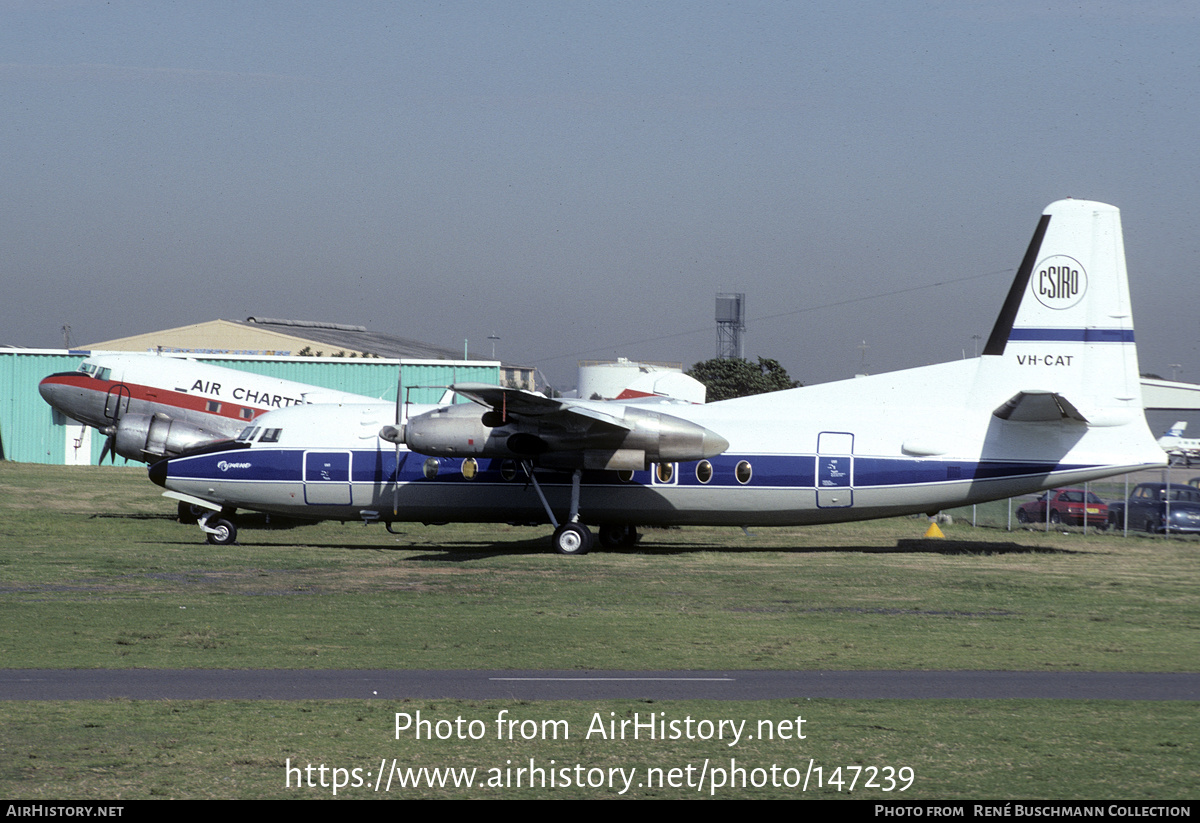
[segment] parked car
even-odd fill
[[[1105,529],[1109,521],[1109,510],[1105,502],[1093,493],[1078,489],[1055,489],[1044,493],[1035,500],[1021,505],[1017,510],[1017,518],[1020,523],[1046,523],[1083,525],[1086,519],[1086,524]],[[1047,501],[1049,501],[1049,512],[1047,515]]]
[[[1108,518],[1111,526],[1121,528],[1126,524],[1126,508],[1128,511],[1128,528],[1155,533],[1166,532],[1187,532],[1200,533],[1200,489],[1194,486],[1159,483],[1143,483],[1136,486],[1126,502],[1118,501],[1109,504]]]

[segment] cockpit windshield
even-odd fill
[[[278,442],[281,434],[282,428],[265,428],[253,425],[249,425],[234,439],[238,442],[250,443],[256,440],[265,443],[271,443]]]
[[[110,380],[111,368],[107,367],[101,367],[94,363],[83,361],[76,370],[99,380]]]

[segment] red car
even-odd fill
[[[1093,493],[1078,489],[1056,489],[1044,493],[1035,500],[1021,505],[1017,510],[1017,520],[1022,523],[1038,523],[1065,524],[1083,525],[1086,517],[1087,524],[1104,528],[1107,524],[1108,507],[1106,503]],[[1047,500],[1049,500],[1049,515],[1047,515]]]

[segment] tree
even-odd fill
[[[798,387],[801,382],[792,380],[785,369],[776,360],[759,357],[756,365],[744,359],[713,359],[695,364],[685,373],[707,386],[707,402],[716,401]]]

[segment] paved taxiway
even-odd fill
[[[58,670],[0,669],[0,700],[93,700],[97,699],[174,700],[229,699],[262,700],[322,699],[507,699],[540,700],[650,699],[756,700],[790,698],[898,699],[1029,699],[1200,700],[1200,673],[937,671],[590,671],[342,670]]]

